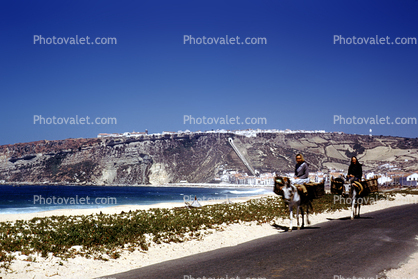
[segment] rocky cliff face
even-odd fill
[[[184,180],[191,182],[210,182],[220,169],[231,169],[248,172],[227,141],[229,137],[234,139],[235,144],[253,168],[261,172],[292,172],[295,162],[295,154],[302,152],[310,165],[310,171],[324,170],[328,168],[347,169],[350,157],[356,155],[364,165],[364,169],[378,171],[379,166],[388,163],[394,164],[406,171],[418,171],[418,140],[394,137],[374,137],[333,133],[317,134],[302,133],[296,134],[259,134],[255,137],[246,137],[233,134],[202,134],[195,134],[152,136],[145,136],[138,138],[71,139],[55,141],[42,141],[0,146],[0,179],[9,182],[50,183],[84,183],[98,185],[109,185],[122,184],[126,185],[149,184],[159,185]]]

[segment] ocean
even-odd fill
[[[0,185],[0,214],[8,214],[29,213],[54,210],[59,209],[70,209],[101,208],[120,205],[149,205],[168,202],[188,202],[194,200],[195,196],[200,201],[212,201],[229,199],[233,201],[236,198],[253,196],[272,192],[272,189],[266,188],[226,188],[178,187],[132,187],[126,186],[122,187],[110,186],[55,186],[33,185],[18,186],[4,185]]]

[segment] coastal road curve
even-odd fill
[[[410,255],[418,250],[418,204],[411,204],[386,209],[362,215],[359,219],[351,220],[347,218],[337,219],[307,227],[301,230],[290,232],[283,232],[282,228],[277,228],[277,234],[248,242],[235,246],[198,254],[136,269],[123,273],[105,276],[101,278],[134,279],[138,278],[195,279],[211,279],[282,278],[325,278],[334,279],[368,277],[379,278],[382,271],[386,269],[396,268],[407,260]]]

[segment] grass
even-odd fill
[[[199,238],[210,229],[219,229],[224,225],[236,223],[255,221],[260,224],[272,221],[276,218],[288,218],[288,210],[280,197],[266,197],[241,203],[208,205],[203,207],[190,209],[185,208],[137,210],[118,214],[101,214],[77,216],[56,216],[40,218],[34,218],[28,221],[19,220],[14,222],[0,222],[0,268],[8,269],[14,258],[12,252],[18,251],[32,259],[35,255],[39,254],[43,257],[54,256],[60,257],[64,260],[79,255],[89,258],[105,260],[118,258],[123,250],[147,250],[151,242],[158,243],[182,242],[191,239]],[[347,209],[349,205],[342,203],[335,203],[332,195],[328,194],[313,201],[314,213],[332,212]],[[394,193],[376,194],[370,196],[369,203],[381,199],[392,199]]]

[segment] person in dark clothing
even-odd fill
[[[359,163],[357,158],[354,155],[351,159],[351,163],[348,170],[348,174],[347,175],[350,180],[352,180],[352,182],[356,181],[360,181],[362,177],[363,173],[362,172],[362,164]]]

